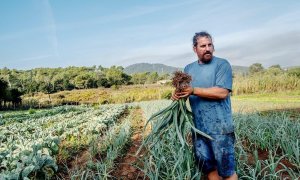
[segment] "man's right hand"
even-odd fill
[[[175,101],[180,99],[181,98],[177,95],[176,94],[174,90],[172,93],[171,100]]]

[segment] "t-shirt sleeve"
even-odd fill
[[[230,65],[226,60],[225,62],[220,65],[217,71],[216,76],[216,86],[227,89],[231,92],[232,90],[232,69]]]
[[[185,66],[184,71],[183,72],[188,74],[188,68],[189,70],[188,66],[189,65]]]

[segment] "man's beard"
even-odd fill
[[[209,52],[206,52],[203,56],[200,61],[204,63],[209,63],[212,59],[213,56],[211,52],[207,51]]]

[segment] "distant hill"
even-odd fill
[[[232,70],[234,74],[244,74],[248,73],[249,69],[249,67],[243,66],[238,66],[232,65]]]
[[[289,66],[287,67],[283,67],[283,69],[288,70],[293,69],[300,68],[300,66]]]
[[[183,70],[183,68],[180,68],[169,66],[162,64],[158,64],[142,63],[139,63],[135,64],[128,66],[124,69],[124,72],[127,74],[132,74],[144,72],[157,72],[159,74],[163,74],[168,73],[168,74],[172,73],[177,70]]]
[[[158,64],[142,63],[138,63],[126,67],[123,71],[127,74],[132,74],[146,72],[156,72],[159,74],[172,73],[177,70],[183,70],[183,68],[169,66],[162,64]],[[247,73],[249,68],[244,66],[232,66],[233,72],[236,74],[240,74]]]

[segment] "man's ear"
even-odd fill
[[[196,48],[197,47],[193,46],[193,50],[196,54]]]

